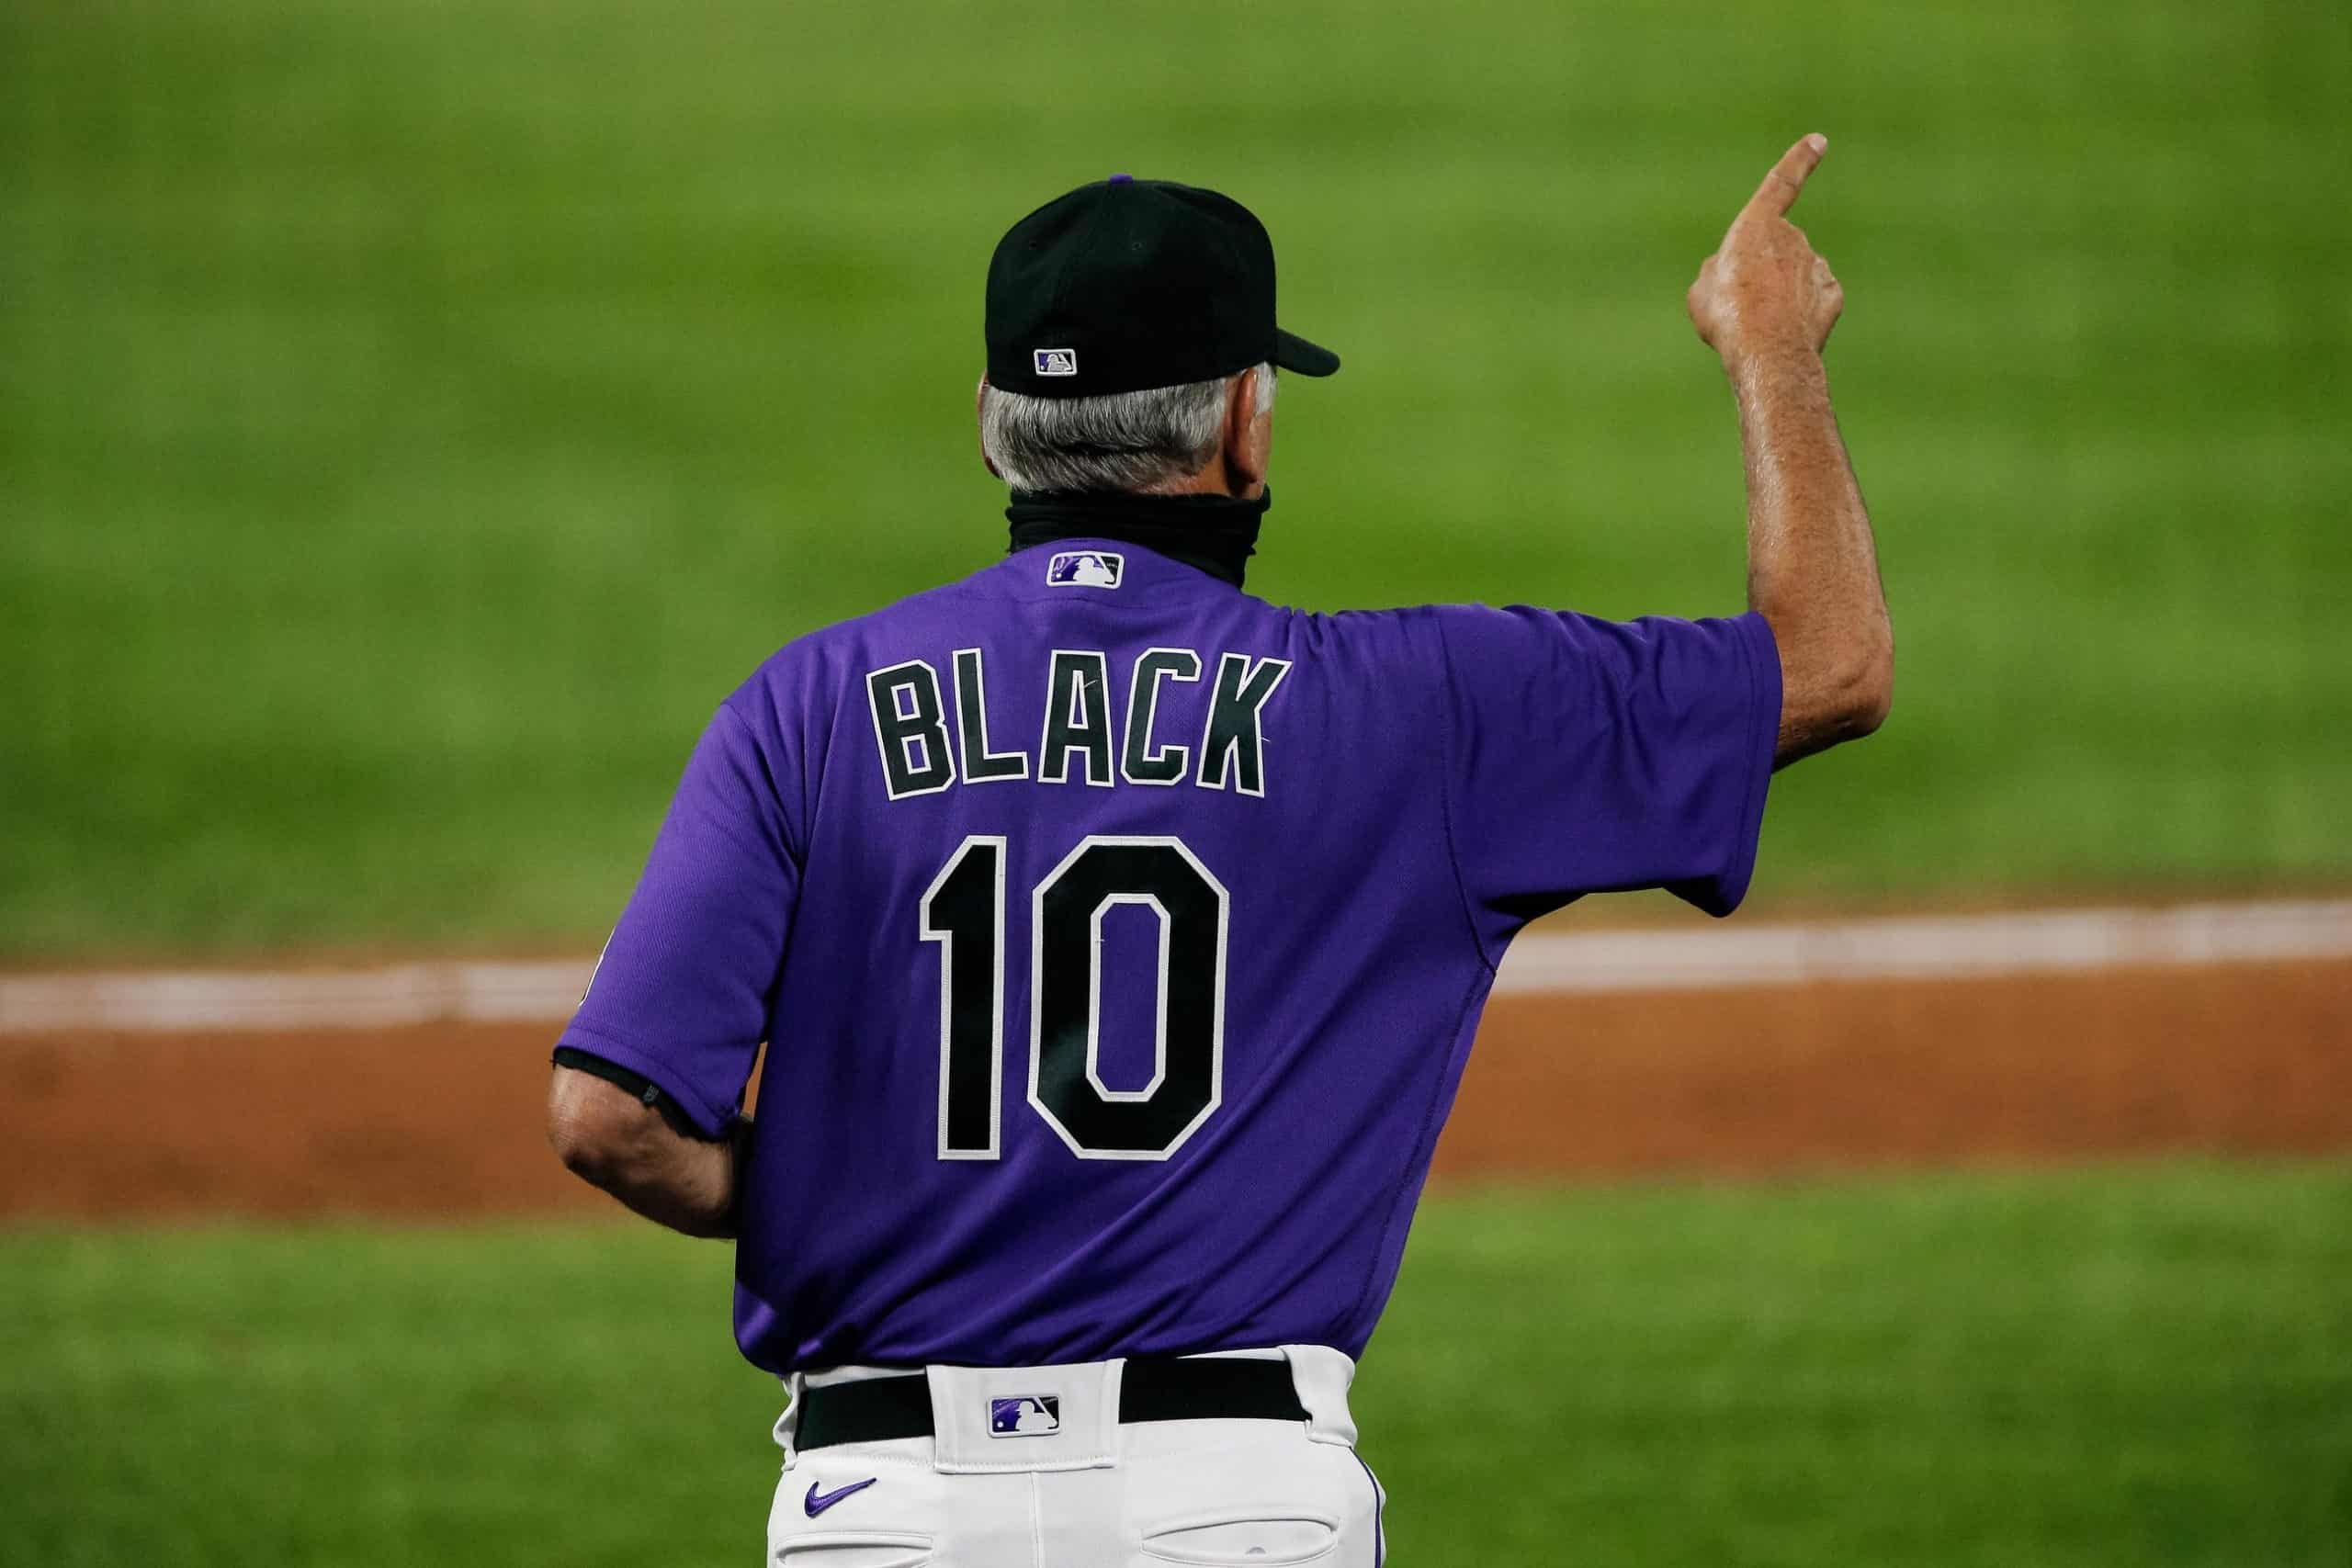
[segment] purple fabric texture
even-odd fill
[[[1524,922],[1587,893],[1662,886],[1715,915],[1738,905],[1752,872],[1781,701],[1777,652],[1762,618],[1614,624],[1553,611],[1449,606],[1322,615],[1278,608],[1148,549],[1067,539],[786,646],[723,703],[704,734],[564,1044],[609,1059],[658,1083],[710,1134],[732,1122],[762,1043],[768,1047],[744,1182],[735,1323],[743,1354],[770,1371],[845,1363],[1024,1365],[1306,1342],[1360,1355],[1394,1283],[1410,1217],[1498,959]],[[1117,572],[1049,581],[1048,560],[1081,549],[1118,558]]]

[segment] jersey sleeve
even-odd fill
[[[1433,610],[1445,669],[1442,716],[1450,827],[1459,874],[1484,941],[1496,953],[1520,924],[1585,894],[1661,886],[1713,915],[1728,914],[1743,898],[1751,875],[1776,744],[1781,698],[1779,658],[1770,629],[1760,615],[1692,621],[1653,617],[1623,624],[1547,610],[1467,605]]]
[[[648,1079],[671,1097],[703,1134],[718,1137],[736,1118],[759,1045],[767,1032],[770,1005],[798,890],[799,875],[768,763],[746,720],[729,705],[719,707],[692,755],[637,886],[607,943],[581,1005],[557,1045],[605,1060]]]

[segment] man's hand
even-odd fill
[[[1717,251],[1706,260],[1686,297],[1686,305],[1701,338],[1728,364],[1750,355],[1792,350],[1818,355],[1843,309],[1843,292],[1826,262],[1813,251],[1804,233],[1786,219],[1804,183],[1826,152],[1826,139],[1815,133],[1804,138],[1784,154],[1734,220]]]

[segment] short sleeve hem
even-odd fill
[[[711,1139],[720,1138],[739,1117],[732,1109],[722,1111],[712,1107],[693,1084],[658,1056],[615,1041],[588,1025],[575,1021],[567,1028],[555,1048],[573,1050],[605,1060],[637,1074],[656,1085],[673,1099],[700,1132]]]
[[[1759,848],[1761,826],[1777,750],[1781,705],[1781,676],[1776,639],[1764,615],[1751,612],[1731,619],[1746,656],[1750,690],[1747,779],[1733,861],[1718,877],[1674,890],[1704,912],[1720,919],[1734,912],[1744,900],[1751,882]]]

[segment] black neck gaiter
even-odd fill
[[[1005,513],[1011,525],[1010,554],[1064,538],[1098,538],[1132,544],[1152,550],[1239,587],[1264,514],[1271,503],[1270,491],[1253,501],[1212,494],[1164,496],[1108,492],[1013,493]]]

